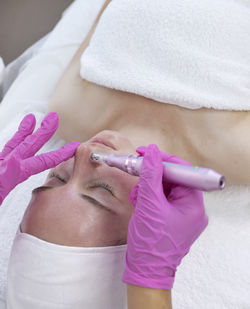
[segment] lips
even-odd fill
[[[108,140],[104,138],[97,137],[90,140],[90,142],[92,142],[102,144],[114,150],[117,150],[114,145],[113,143],[112,143]]]

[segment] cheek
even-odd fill
[[[90,210],[87,215],[86,213],[82,216],[83,220],[78,222],[80,227],[79,232],[79,238],[84,242],[84,246],[108,246],[117,244],[118,241],[122,239],[126,239],[128,224],[130,216],[127,211],[123,213],[115,214],[109,213],[104,210],[97,213],[95,210]]]

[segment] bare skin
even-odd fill
[[[98,174],[103,178],[110,176],[112,168],[102,167],[102,171],[97,173],[97,167],[90,163],[89,158],[90,151],[100,151],[106,153],[114,153],[114,150],[97,149],[101,145],[94,145],[90,143],[86,142],[79,147],[74,158],[67,161],[61,164],[55,169],[51,171],[44,185],[52,187],[49,191],[42,191],[34,193],[21,223],[21,231],[35,236],[46,241],[69,246],[93,246],[116,245],[126,243],[127,232],[129,220],[132,214],[133,208],[128,199],[128,194],[137,181],[136,177],[128,175],[114,168],[112,178],[118,191],[123,195],[118,209],[113,209],[116,213],[114,222],[114,215],[102,209],[96,209],[80,200],[78,195],[80,188],[84,187],[84,191],[89,190],[89,182],[88,175]],[[128,309],[152,309],[156,308],[168,309],[172,308],[170,290],[162,290],[143,288],[133,285],[127,285]],[[116,132],[112,132],[105,131],[97,134],[100,137],[108,138],[113,143],[120,154],[128,154],[135,153],[134,145]],[[77,138],[80,141],[85,141],[101,130],[94,128],[81,137]],[[66,179],[66,184],[61,182],[51,175],[55,172]],[[100,199],[100,192],[93,192],[92,190],[91,194],[99,194],[98,198]],[[72,132],[69,133],[69,140]],[[55,205],[61,206],[58,209]]]
[[[131,140],[135,147],[152,143],[156,143],[162,151],[175,154],[196,165],[212,168],[225,175],[228,184],[250,183],[250,141],[247,137],[250,116],[249,112],[222,111],[204,108],[196,110],[187,109],[173,105],[160,103],[141,96],[111,89],[83,80],[80,76],[80,57],[88,45],[98,23],[100,17],[110,1],[106,1],[104,6],[89,33],[79,48],[68,67],[62,76],[52,96],[48,111],[58,112],[60,119],[60,124],[58,135],[68,141],[85,141],[99,132],[106,129],[115,130],[125,135]]]
[[[114,149],[89,140],[79,146],[74,157],[60,164],[55,168],[51,170],[43,186],[33,190],[32,198],[21,222],[21,232],[27,233],[48,242],[68,246],[91,247],[120,245],[127,243],[128,224],[134,208],[129,201],[128,196],[133,186],[137,183],[138,177],[132,176],[123,172],[118,169],[93,163],[89,159],[90,153],[94,151],[106,153],[124,154],[135,153],[134,147],[127,138],[116,132],[107,130],[99,133],[94,137],[105,138],[114,144]],[[139,287],[134,285],[127,285],[128,309],[151,309],[156,308],[171,309],[171,291]],[[104,207],[95,205],[88,199],[83,199],[81,195],[86,195],[99,201]],[[101,186],[101,182],[112,188],[113,195]]]
[[[103,87],[87,81],[80,77],[80,57],[88,45],[98,23],[100,17],[110,1],[106,1],[104,6],[89,33],[80,46],[68,67],[62,76],[52,96],[48,111],[56,111],[59,115],[61,120],[58,135],[67,141],[79,140],[83,142],[99,132],[106,129],[118,131],[130,139],[134,147],[156,143],[162,151],[175,154],[196,165],[212,168],[225,175],[228,184],[250,183],[250,141],[247,137],[250,116],[249,112],[220,111],[211,109],[190,110],[173,105],[160,103],[144,97]],[[128,309],[149,308],[171,308],[171,291],[149,289],[128,285]]]
[[[126,244],[128,224],[134,208],[129,201],[129,194],[132,188],[138,182],[138,177],[132,176],[117,169],[109,167],[103,164],[92,163],[90,160],[90,155],[92,151],[107,153],[123,154],[136,153],[133,145],[125,138],[118,133],[109,131],[104,131],[99,133],[96,137],[105,138],[115,145],[115,150],[109,147],[91,140],[81,144],[78,148],[74,157],[60,164],[55,168],[51,170],[42,188],[40,187],[33,191],[32,198],[21,222],[21,231],[32,235],[45,241],[61,245],[85,247],[111,246],[121,244]],[[93,198],[104,206],[93,204]]]
[[[171,295],[171,291],[169,290],[152,289],[148,288],[143,288],[138,286],[132,285],[127,285],[128,307],[128,309],[156,309],[154,308],[161,309],[172,309]]]

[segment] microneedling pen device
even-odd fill
[[[190,166],[178,164],[167,162],[162,162],[164,166],[163,175],[163,180],[170,183],[177,184],[196,189],[204,191],[208,191],[221,190],[225,187],[225,177],[219,174],[212,169],[197,167],[199,166]],[[90,161],[98,163],[104,163],[111,167],[115,167],[128,173],[132,175],[139,176],[142,163],[144,157],[138,157],[134,155],[124,156],[112,154],[108,154],[96,153],[95,152],[91,154]]]

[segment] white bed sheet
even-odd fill
[[[250,309],[250,269],[249,265],[250,257],[250,186],[233,186],[221,192],[206,193],[204,197],[209,220],[209,226],[192,248],[190,252],[184,259],[177,272],[173,293],[173,309]],[[104,0],[77,0],[70,8],[56,27],[50,34],[44,44],[22,68],[17,78],[13,83],[0,106],[0,149],[15,131],[19,122],[26,113],[34,111],[39,123],[43,117],[51,94],[58,80],[81,42],[91,26],[94,19]],[[33,176],[28,180],[13,190],[0,208],[0,309],[5,308],[4,302],[6,295],[6,281],[7,265],[11,246],[16,230],[29,201],[31,189],[42,183],[47,174],[46,171],[38,175]],[[55,137],[42,148],[40,152],[56,149],[65,142]],[[3,303],[1,308],[1,299]]]

